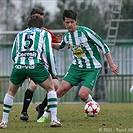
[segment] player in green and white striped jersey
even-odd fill
[[[28,113],[28,108],[32,100],[33,95],[37,87],[37,86],[30,78],[29,81],[29,85],[25,92],[23,105],[20,117],[20,121],[21,120],[27,121],[29,117],[27,111]],[[51,61],[50,60],[54,58],[49,58],[49,56],[47,56],[47,57],[48,62],[47,61],[45,61],[45,65],[46,63],[48,67],[48,70],[50,73],[51,74],[55,89],[56,91],[58,87],[60,83],[59,83],[57,75],[57,71],[56,66],[53,60]],[[36,110],[38,113],[37,119],[39,119],[42,115],[44,112],[44,110],[47,105],[47,93],[44,99],[36,108]],[[30,15],[39,15],[44,21],[44,14],[43,10],[42,10],[39,8],[33,8],[31,11]],[[51,31],[43,27],[41,28],[47,31],[51,34],[52,40],[52,42],[56,42],[54,43],[60,42],[62,38],[61,34],[60,34],[56,37]],[[49,50],[49,45],[46,49],[46,51]],[[54,56],[52,52],[50,52],[52,56],[52,57]],[[47,62],[51,63],[52,62],[52,64],[47,64],[49,63]]]
[[[57,97],[52,80],[51,76],[44,64],[44,59],[47,59],[52,65],[52,59],[54,62],[53,56],[51,53],[52,50],[51,45],[51,34],[46,31],[42,29],[43,23],[43,19],[37,15],[33,15],[29,17],[28,22],[28,26],[29,28],[25,30],[18,33],[15,39],[12,49],[12,58],[14,62],[14,66],[10,77],[10,85],[8,90],[4,98],[3,113],[2,121],[0,124],[0,128],[6,128],[7,126],[9,113],[13,104],[13,100],[16,93],[18,89],[22,84],[27,77],[29,77],[37,84],[38,84],[47,91],[48,98],[47,99],[48,103],[48,107],[51,113],[51,124],[50,122],[51,127],[61,127],[62,125],[57,119]],[[48,59],[49,56],[50,59]]]
[[[90,101],[91,97],[89,97],[89,95],[95,84],[99,75],[100,71],[102,67],[102,61],[100,56],[100,52],[101,50],[106,57],[109,64],[110,68],[113,73],[118,74],[118,68],[114,63],[110,53],[110,51],[108,47],[104,42],[95,32],[88,28],[83,26],[78,26],[77,23],[77,12],[76,12],[72,10],[65,10],[63,14],[63,22],[68,32],[64,33],[63,40],[60,45],[55,43],[52,44],[53,48],[57,49],[58,50],[63,51],[67,49],[71,49],[72,51],[73,57],[73,61],[68,71],[64,77],[62,82],[60,86],[57,91],[57,97],[60,98],[65,94],[74,86],[78,85],[78,83],[82,81],[82,85],[80,89],[78,94],[81,100],[85,102],[86,102]]]

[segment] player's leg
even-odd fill
[[[72,85],[68,82],[64,80],[63,80],[60,85],[56,92],[57,96],[59,99],[72,88]],[[36,121],[39,122],[45,122],[47,119],[49,115],[50,111],[49,106],[46,111],[45,109],[44,115],[43,113],[42,117],[41,117]],[[59,118],[58,121],[60,121]]]
[[[79,94],[80,99],[86,103],[93,100],[91,94],[90,96],[91,91],[92,90],[87,87],[83,86],[82,86],[79,91],[78,96]]]
[[[79,96],[81,100],[87,103],[88,102],[93,100],[91,95],[90,94],[95,85],[97,80],[100,73],[100,70],[102,69],[91,69],[86,72],[81,72],[83,81],[82,84],[82,85],[79,91]]]
[[[44,88],[47,92],[47,98],[48,104],[48,108],[51,113],[51,124],[50,122],[51,127],[60,127],[63,125],[58,121],[57,116],[57,96],[54,88],[54,84],[53,84],[51,76],[49,76],[49,78],[42,83],[40,84],[39,85]]]
[[[49,111],[51,112],[51,124],[50,122],[51,127],[55,126],[56,127],[61,127],[62,125],[57,119],[57,96],[55,91],[53,81],[52,83],[52,78],[50,74],[47,70],[43,65],[36,65],[34,71],[29,72],[29,76],[35,83],[40,85],[41,87],[47,91],[47,98]],[[45,74],[42,74],[43,73]]]
[[[29,117],[27,113],[28,108],[32,100],[33,95],[34,91],[37,87],[37,86],[31,79],[29,82],[29,87],[26,89],[24,99],[23,106],[20,117],[21,120],[27,121]]]
[[[67,93],[72,87],[72,85],[68,82],[64,80],[63,79],[59,87],[56,92],[57,94],[57,96],[59,99]]]
[[[43,102],[36,107],[36,111],[38,112],[37,120],[38,119],[43,115],[44,111],[44,110],[47,106],[47,93],[43,101]],[[54,87],[56,91],[59,87],[59,83],[60,84],[58,80],[58,78],[52,77],[52,79],[54,86]],[[47,114],[46,117],[47,115],[46,120],[48,117],[49,112],[50,113],[47,109],[46,112],[47,110]]]
[[[75,66],[73,65],[72,65],[71,66],[66,74],[63,79],[59,87],[56,92],[57,94],[58,99],[59,99],[67,93],[73,86],[77,86],[80,81],[81,83],[81,78],[80,71],[77,70],[77,66],[75,70]]]
[[[94,101],[92,98],[91,94],[90,96],[91,91],[92,90],[87,87],[83,86],[82,86],[79,91],[78,96],[79,94],[80,99],[86,103],[91,102],[89,101]],[[84,114],[84,117],[87,118],[88,118],[88,116],[85,112]]]
[[[72,87],[72,85],[68,82],[64,80],[63,80],[60,85],[56,92],[58,99],[59,99],[69,91]],[[42,117],[41,117],[36,121],[39,122],[45,122],[46,121],[50,111],[49,106],[47,110],[46,109]],[[60,121],[59,118],[58,121]]]
[[[67,92],[68,92],[68,89],[69,91],[72,87],[73,86],[69,83],[63,80],[61,84],[57,90],[56,93],[59,99]],[[49,107],[48,105],[47,110],[46,109],[42,117],[41,117],[36,121],[39,122],[45,122],[47,119],[49,115],[49,114],[51,111]],[[61,121],[59,119],[56,120]]]
[[[27,76],[25,75],[23,70],[19,69],[18,70],[15,66],[13,70],[12,68],[12,72],[10,78],[10,82],[11,80],[9,87],[9,88],[4,98],[3,109],[2,122],[0,123],[0,127],[2,128],[6,128],[7,126],[9,114],[13,104],[13,100],[16,93],[19,87],[20,86],[21,86],[24,81],[25,80]]]
[[[13,104],[13,100],[16,93],[19,87],[15,85],[11,82],[10,81],[10,86],[4,98],[3,107],[3,111],[2,120],[0,124],[0,128],[6,128],[7,126],[9,114]]]
[[[44,99],[41,104],[39,104],[36,108],[37,113],[38,111],[37,119],[38,119],[43,115],[45,107],[47,106],[47,92],[46,95]]]
[[[92,90],[94,87],[99,75],[100,71],[100,69],[93,69],[93,71],[91,70],[86,73],[87,72],[83,73],[85,72],[82,73],[82,78],[83,80],[82,85],[79,91],[79,94],[78,94],[81,100],[85,102],[86,103],[90,101],[93,101],[92,96],[90,94]],[[85,113],[85,118],[87,118],[86,114]]]

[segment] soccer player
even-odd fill
[[[93,88],[96,82],[102,67],[102,63],[100,55],[101,50],[106,57],[109,64],[110,68],[113,73],[118,74],[118,66],[116,66],[111,56],[110,51],[108,47],[100,37],[93,31],[89,28],[84,26],[81,26],[77,25],[77,12],[72,10],[64,10],[63,15],[63,22],[65,26],[68,31],[63,36],[63,40],[60,45],[55,43],[56,44],[52,43],[52,47],[60,51],[63,51],[67,49],[71,49],[72,53],[73,60],[72,64],[63,79],[59,87],[56,92],[57,93],[57,97],[60,98],[66,94],[72,87],[78,85],[79,82],[82,82],[82,85],[78,93],[79,96],[81,100],[87,103],[91,99],[90,95],[89,95]],[[42,117],[40,117],[40,120],[45,119],[47,116],[45,111]]]
[[[21,120],[27,121],[29,117],[27,113],[28,108],[32,99],[33,95],[34,92],[37,87],[37,86],[31,79],[29,82],[29,87],[26,89],[24,99],[23,106],[20,117]],[[57,75],[57,71],[55,70],[57,70],[55,65],[55,61],[54,60],[52,64],[46,64],[48,65],[48,69],[50,73],[51,74],[55,89],[57,90],[59,86],[60,83],[59,83]],[[45,107],[47,106],[47,93],[46,96],[44,99],[41,104],[40,104],[36,107],[36,111],[38,111],[38,114],[37,119],[38,119],[43,115]],[[57,37],[51,32],[51,31],[43,27],[43,29],[48,31],[51,35],[52,39],[52,42],[56,43],[61,42],[62,36],[60,33]],[[33,8],[30,14],[31,15],[37,14],[38,15],[43,19],[44,19],[44,13],[41,9],[37,8]],[[50,60],[49,58],[48,60]],[[45,62],[47,62],[46,60]]]
[[[13,100],[16,93],[18,89],[22,84],[27,77],[28,77],[34,81],[34,83],[38,84],[47,91],[47,95],[48,107],[50,109],[51,115],[51,119],[50,126],[53,127],[61,127],[62,125],[57,119],[57,97],[52,80],[51,76],[46,67],[44,63],[44,59],[53,58],[51,44],[51,35],[47,31],[42,29],[43,23],[43,19],[38,15],[33,15],[31,16],[30,16],[27,23],[28,27],[26,30],[19,32],[15,38],[12,49],[12,59],[14,62],[14,64],[10,78],[10,83],[9,88],[4,98],[3,107],[3,112],[2,121],[0,124],[0,128],[6,128],[7,126],[8,121],[9,113],[13,104]],[[48,47],[49,51],[45,51]],[[52,60],[47,60],[50,61]]]

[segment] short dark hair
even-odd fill
[[[63,15],[63,21],[65,21],[65,17],[74,19],[75,21],[77,18],[78,13],[76,11],[72,10],[64,10]]]
[[[42,10],[38,8],[33,8],[30,14],[31,15],[37,14],[45,16],[44,15],[44,14],[43,10]]]
[[[38,15],[31,15],[28,20],[27,24],[29,28],[31,27],[42,28],[43,24],[43,19]]]

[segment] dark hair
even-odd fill
[[[30,14],[31,15],[37,14],[45,16],[44,15],[44,14],[43,10],[42,10],[38,8],[33,8]]]
[[[72,10],[64,10],[63,15],[63,21],[65,21],[65,17],[74,19],[75,21],[77,17],[77,15],[78,15],[76,11]]]
[[[31,27],[42,28],[43,24],[43,19],[38,15],[31,15],[28,19],[27,24],[29,28]]]

